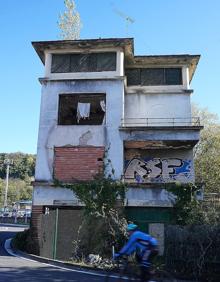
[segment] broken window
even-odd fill
[[[137,85],[149,86],[164,85],[181,85],[182,83],[182,72],[181,68],[140,68],[134,69],[136,68],[132,69],[126,69],[127,83],[128,86]]]
[[[116,69],[116,52],[106,52],[104,53],[96,53],[78,54],[74,53],[66,54],[52,54],[52,58],[51,73],[64,73],[87,72],[94,72],[111,71],[115,71]]]
[[[100,94],[86,93],[84,94],[63,94],[59,95],[58,123],[60,125],[102,125],[105,121],[105,107],[106,103],[105,94]]]

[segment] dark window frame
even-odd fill
[[[135,68],[125,69],[125,74],[127,77],[127,85],[130,86],[153,86],[172,85],[183,85],[182,68],[180,67],[165,68],[161,67],[162,68]],[[149,76],[146,75],[147,71],[149,74]],[[156,75],[157,72],[157,77]]]
[[[57,124],[62,126],[75,125],[81,126],[84,125],[103,125],[104,122],[106,118],[106,111],[104,112],[101,107],[100,105],[100,101],[104,100],[106,106],[106,93],[67,93],[69,94],[63,93],[65,94],[59,94],[58,107],[58,120]],[[84,103],[90,103],[90,114],[89,118],[84,119],[80,119],[78,123],[77,118],[77,106],[79,102]]]
[[[64,73],[73,73],[90,72],[117,71],[117,51],[108,52],[104,52],[84,53],[62,53],[64,54],[54,53],[52,54],[51,69],[51,73],[55,74]],[[62,65],[62,61],[67,64]]]

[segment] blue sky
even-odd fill
[[[135,55],[180,54],[201,54],[201,58],[190,88],[194,89],[191,100],[197,103],[202,107],[206,107],[212,112],[217,113],[220,117],[220,103],[218,83],[220,79],[219,67],[220,63],[220,0],[102,0],[76,0],[77,9],[80,14],[83,25],[81,32],[81,38],[94,38],[133,37],[135,41]],[[36,153],[40,104],[41,87],[37,77],[42,77],[44,72],[43,65],[31,45],[31,41],[59,40],[59,31],[57,23],[59,14],[65,10],[63,0],[10,0],[0,2],[0,12],[1,42],[0,46],[1,62],[0,74],[1,82],[1,99],[0,122],[1,133],[0,144],[0,152],[13,152]],[[135,21],[126,26],[126,21],[122,14],[129,16]]]

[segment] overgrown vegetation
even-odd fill
[[[12,205],[14,201],[15,202],[21,200],[30,200],[32,197],[32,190],[31,181],[33,180],[35,167],[35,162],[36,158],[35,155],[21,153],[20,152],[16,153],[12,153],[8,154],[4,153],[0,153],[0,206],[3,206],[4,197],[5,189],[6,167],[4,160],[8,159],[13,160],[13,164],[10,165],[9,176],[8,199],[8,206]]]
[[[104,178],[104,176],[100,175],[93,180],[88,182],[69,184],[65,184],[57,183],[58,186],[61,186],[72,190],[80,201],[84,204],[84,218],[78,232],[78,238],[74,243],[74,250],[73,257],[77,260],[81,259],[91,253],[98,254],[104,257],[109,257],[111,254],[113,244],[117,248],[121,245],[121,241],[126,235],[126,227],[127,223],[123,214],[123,210],[126,186],[122,182],[114,180],[110,178]]]
[[[165,253],[166,267],[179,277],[184,279],[192,279],[196,281],[220,281],[220,235],[220,225],[200,225],[180,226],[175,225],[166,227],[165,246],[166,244]]]
[[[203,224],[217,224],[219,220],[219,212],[214,209],[210,206],[204,206],[202,201],[197,200],[196,193],[200,188],[191,183],[185,184],[175,183],[177,184],[170,184],[165,188],[174,195],[173,202],[174,206],[173,213],[173,220],[174,224],[182,225]]]
[[[8,154],[4,153],[0,153],[0,177],[1,179],[5,179],[6,173],[6,168],[4,164],[4,160],[8,159],[13,160],[13,165],[10,166],[10,178],[16,179],[27,180],[28,180],[34,176],[35,166],[35,162],[36,158],[35,155],[30,154],[26,154],[18,152],[19,153],[12,153]]]
[[[174,224],[181,225],[199,225],[206,224],[215,225],[219,224],[220,220],[220,215],[219,210],[214,207],[209,205],[205,205],[203,201],[197,199],[196,193],[200,188],[191,183],[185,184],[175,183],[177,184],[171,184],[167,185],[167,190],[173,194],[174,196],[173,202],[174,206],[174,217],[173,215]]]
[[[165,258],[167,268],[179,277],[196,279],[196,281],[202,281],[199,279],[204,279],[204,281],[219,281],[220,277],[219,266],[219,260],[220,242],[219,238],[220,232],[220,217],[219,208],[206,204],[202,201],[198,201],[195,196],[195,194],[198,189],[194,184],[173,184],[166,188],[175,195],[174,212],[174,225],[166,227],[165,246]]]
[[[204,129],[201,132],[201,137],[199,142],[196,146],[194,150],[194,158],[195,172],[196,182],[204,184],[206,193],[214,192],[216,193],[220,193],[220,176],[219,172],[220,166],[220,122],[218,116],[210,112],[206,109],[201,108],[194,104],[193,109],[193,115],[200,117],[201,124],[204,125]]]
[[[22,232],[18,232],[14,238],[13,237],[12,244],[15,249],[16,249],[29,253],[35,254],[39,251],[37,251],[37,246],[35,242],[33,240],[33,233],[32,229],[27,229]]]

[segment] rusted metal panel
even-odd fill
[[[193,140],[180,141],[176,140],[170,141],[171,140],[166,140],[162,141],[158,140],[159,141],[125,141],[124,144],[125,149],[185,149],[191,148],[195,145],[195,141]]]

